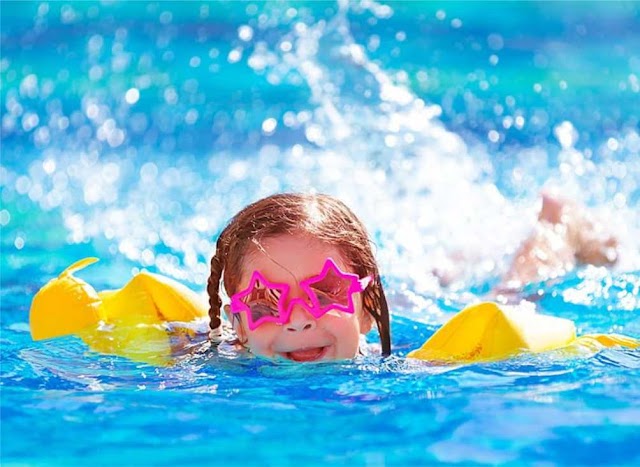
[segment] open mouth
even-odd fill
[[[308,362],[315,361],[319,360],[323,358],[327,352],[330,346],[324,346],[322,347],[316,347],[301,349],[293,351],[283,353],[282,355],[287,358],[294,361],[299,362]]]

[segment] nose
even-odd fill
[[[291,332],[299,332],[311,330],[315,329],[316,325],[316,321],[314,317],[301,305],[297,304],[297,305],[293,307],[289,320],[285,326],[286,331]]]

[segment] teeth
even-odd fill
[[[297,361],[309,361],[314,360],[320,357],[323,353],[324,347],[318,347],[314,348],[304,349],[288,352],[287,355],[290,359]]]

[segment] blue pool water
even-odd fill
[[[436,366],[403,358],[456,311],[482,297],[508,268],[509,260],[534,223],[541,189],[555,188],[585,204],[605,220],[621,242],[621,260],[614,269],[583,267],[558,280],[528,285],[525,295],[543,293],[537,304],[541,311],[574,320],[580,333],[609,331],[640,337],[640,132],[640,4],[631,2],[448,3],[304,2],[1,2],[0,94],[2,98],[1,224],[1,460],[3,464],[56,465],[189,465],[201,463],[392,465],[530,463],[636,465],[640,460],[640,351],[620,349],[526,355],[502,362],[456,367]],[[394,356],[316,365],[287,365],[211,352],[206,341],[182,355],[175,366],[158,368],[92,352],[76,337],[34,343],[29,336],[28,311],[33,293],[73,261],[93,254],[103,260],[80,274],[99,290],[120,286],[142,267],[171,276],[203,293],[214,239],[229,217],[248,202],[280,190],[323,191],[339,196],[361,216],[374,238],[391,305]],[[457,279],[442,288],[435,270],[452,271]]]

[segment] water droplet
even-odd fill
[[[275,118],[268,118],[262,122],[262,130],[264,134],[269,135],[273,134],[277,126],[277,122]]]
[[[251,26],[245,25],[243,25],[238,28],[238,37],[243,41],[247,42],[251,40],[253,36],[254,32]]]
[[[554,129],[554,133],[558,141],[565,150],[574,146],[578,139],[578,133],[570,121],[565,121],[558,125]]]
[[[39,125],[39,117],[36,113],[28,112],[23,115],[21,123],[23,130],[27,132],[32,130]]]
[[[140,95],[139,90],[136,88],[130,88],[125,94],[125,100],[128,104],[132,105],[138,102]]]
[[[232,50],[231,50],[228,55],[228,62],[231,63],[235,63],[241,60],[242,56],[242,49],[240,48],[236,48]]]
[[[10,223],[11,217],[10,213],[7,209],[4,209],[0,210],[0,226],[4,227]]]

